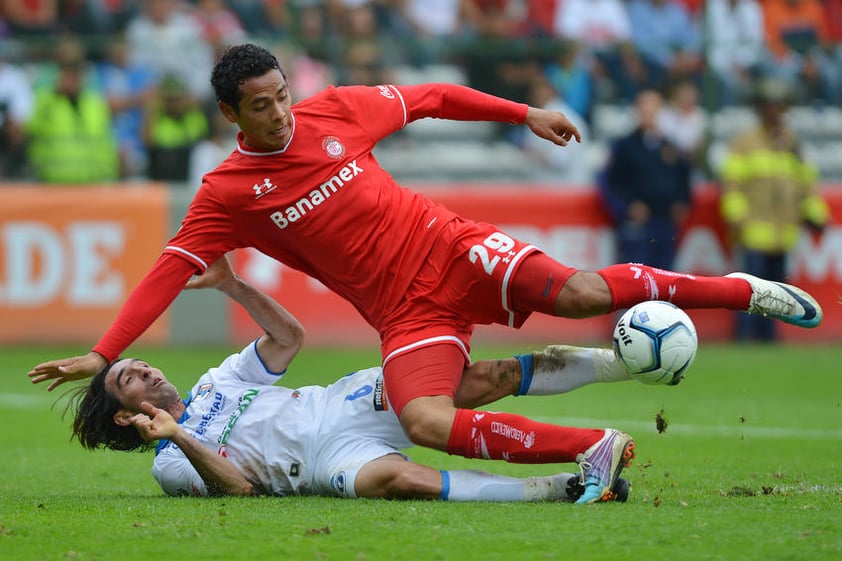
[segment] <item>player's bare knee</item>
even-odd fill
[[[423,498],[430,493],[429,486],[426,484],[424,476],[425,474],[421,467],[415,464],[407,463],[402,470],[393,474],[385,486],[385,494],[387,498],[401,499],[406,498]]]
[[[434,447],[434,427],[423,419],[412,416],[407,418],[402,416],[401,421],[403,428],[411,442],[420,446],[430,446]]]
[[[485,405],[514,394],[521,384],[521,375],[520,366],[516,358],[511,357],[506,359],[484,360],[472,363],[464,372],[454,399],[455,407],[471,409]]]
[[[452,399],[438,397],[416,398],[406,405],[400,415],[400,422],[409,439],[416,445],[429,447],[445,451],[456,411]]]
[[[564,317],[577,318],[584,318],[605,313],[609,311],[611,304],[611,295],[607,283],[598,273],[586,271],[577,271],[568,281],[558,295],[554,306],[556,315]]]

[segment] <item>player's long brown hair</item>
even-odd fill
[[[110,363],[92,378],[89,384],[72,391],[68,408],[73,410],[72,437],[77,439],[84,448],[91,450],[102,448],[124,451],[142,451],[152,448],[154,444],[143,440],[134,426],[119,426],[114,421],[114,416],[123,405],[105,389],[105,378],[116,361]]]

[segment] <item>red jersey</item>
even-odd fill
[[[112,360],[138,337],[173,301],[191,275],[202,271],[229,250],[250,246],[317,279],[351,303],[378,332],[404,295],[426,259],[435,238],[456,215],[443,206],[401,186],[380,166],[371,152],[377,142],[415,120],[426,117],[523,123],[528,107],[460,86],[432,84],[415,86],[333,87],[292,106],[293,132],[287,145],[280,151],[258,152],[245,145],[240,132],[238,147],[219,167],[206,175],[177,234],[168,243],[161,258],[133,292],[114,324],[93,349]]]

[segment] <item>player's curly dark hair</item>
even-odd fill
[[[223,102],[232,107],[235,111],[239,112],[239,102],[242,96],[239,86],[244,83],[247,79],[261,76],[273,69],[278,69],[283,76],[284,73],[276,57],[266,49],[254,44],[243,44],[228,47],[222,54],[213,68],[210,81],[215,93],[216,99]]]
[[[155,443],[143,441],[134,426],[121,426],[114,422],[114,416],[122,407],[120,401],[106,390],[105,385],[106,375],[117,361],[113,361],[93,377],[88,385],[73,390],[68,407],[74,409],[74,417],[72,425],[72,438],[76,438],[84,448],[91,450],[102,448],[124,451],[144,451],[153,447]]]

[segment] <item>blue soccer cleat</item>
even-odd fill
[[[630,492],[631,484],[626,478],[618,477],[611,489],[609,496],[604,500],[612,500],[623,503],[627,502]],[[567,493],[570,501],[575,502],[583,495],[585,488],[579,475],[571,475],[567,482]]]
[[[583,453],[578,455],[577,459],[581,472],[581,480],[584,486],[584,491],[575,504],[586,504],[602,501],[611,500],[614,496],[613,488],[624,468],[630,466],[635,454],[635,444],[631,436],[623,432],[613,429],[605,429],[605,434],[600,440]]]

